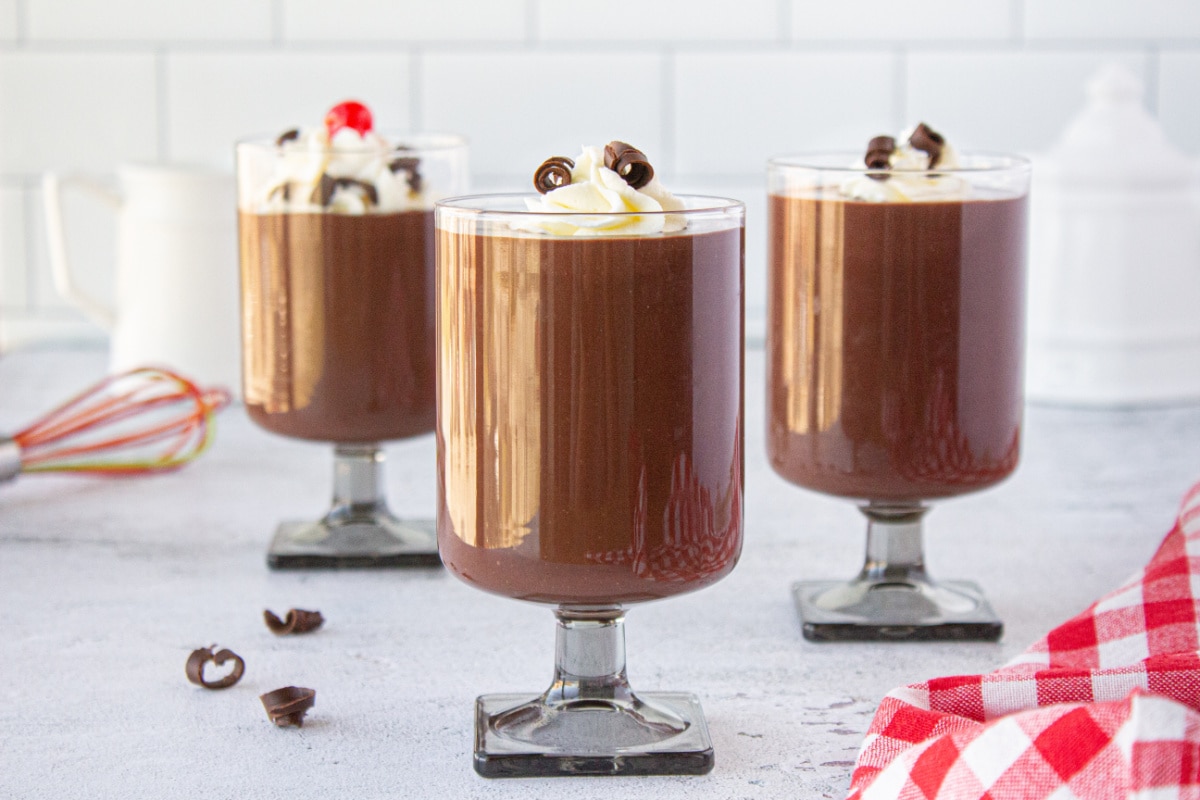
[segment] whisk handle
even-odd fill
[[[21,459],[20,448],[17,442],[12,438],[0,435],[0,483],[13,479],[21,472]]]

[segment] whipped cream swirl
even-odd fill
[[[860,174],[848,178],[839,185],[839,192],[848,198],[870,202],[915,202],[966,197],[969,189],[967,182],[951,174],[944,174],[941,170],[954,171],[962,166],[956,151],[947,141],[941,142],[940,154],[931,172],[932,154],[913,145],[911,139],[918,127],[914,126],[895,138],[898,144],[889,157],[886,173]],[[863,164],[853,164],[854,169],[861,169]]]
[[[682,230],[687,223],[682,215],[660,213],[683,210],[684,204],[663,186],[656,176],[639,189],[634,189],[625,178],[606,166],[604,148],[597,146],[585,146],[580,156],[574,159],[570,182],[535,198],[526,198],[528,211],[543,212],[548,216],[534,218],[521,225],[521,229],[561,236],[588,236],[663,233]]]

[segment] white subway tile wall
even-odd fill
[[[842,41],[863,42],[951,42],[1008,40],[1016,36],[1014,4],[1008,0],[973,0],[968,4],[958,0],[906,0],[901,8],[894,0],[840,0],[836,2],[818,3],[807,0],[791,0],[791,32],[794,39],[801,42]]]
[[[0,0],[0,42],[11,43],[16,41],[18,29],[18,15],[17,0]]]
[[[550,154],[575,155],[583,144],[620,139],[631,141],[648,153],[663,153],[663,58],[656,54],[561,50],[531,52],[431,52],[422,59],[419,89],[422,126],[431,130],[460,132],[470,138],[472,171],[485,175],[514,179],[511,188],[530,188],[533,169]]]
[[[779,6],[776,0],[614,0],[598,3],[593,0],[544,0],[537,5],[534,28],[538,42],[661,43],[667,45],[701,42],[778,42],[780,35],[778,20]]]
[[[24,0],[26,37],[31,42],[84,42],[169,44],[210,41],[267,42],[272,38],[272,0],[84,0]]]
[[[1083,88],[1089,77],[1106,62],[1120,62],[1144,80],[1148,76],[1147,58],[1140,50],[1075,51],[1065,52],[1027,51],[999,51],[988,45],[966,51],[913,53],[908,57],[904,105],[906,118],[936,120],[936,128],[965,149],[1035,151],[1051,145],[1083,103]]]
[[[572,154],[582,143],[622,137],[646,150],[674,189],[736,195],[747,201],[747,318],[750,337],[762,336],[765,301],[764,161],[777,152],[832,147],[858,148],[868,137],[926,120],[963,146],[1031,152],[1046,150],[1083,102],[1083,84],[1099,65],[1123,62],[1145,81],[1147,107],[1161,118],[1168,137],[1188,154],[1200,155],[1200,1],[1174,0],[910,0],[901,8],[883,0],[607,0],[170,0],[0,0],[0,344],[104,335],[57,297],[50,277],[39,180],[45,170],[81,170],[105,176],[127,160],[178,160],[230,166],[234,139],[319,121],[327,105],[350,96],[370,103],[381,126],[461,131],[472,139],[472,168],[478,190],[524,189],[534,165],[550,153]],[[66,208],[71,256],[86,285],[105,297],[113,294],[112,212],[74,197]]]
[[[281,39],[295,42],[380,42],[403,43],[428,42],[520,42],[526,39],[528,26],[525,0],[437,0],[433,2],[385,0],[338,0],[334,3],[324,0],[280,0],[282,23]]]
[[[210,163],[233,170],[233,142],[254,135],[275,135],[292,126],[319,123],[330,105],[346,97],[368,98],[377,126],[405,130],[413,123],[410,105],[410,57],[398,52],[348,53],[322,50],[306,52],[231,52],[206,50],[169,54],[163,66],[163,91],[165,112],[160,118],[164,158],[174,161]]]

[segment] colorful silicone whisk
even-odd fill
[[[10,437],[0,435],[0,482],[15,478],[20,473],[51,472],[72,472],[109,475],[137,475],[178,469],[204,452],[213,440],[215,414],[230,402],[229,392],[220,388],[202,389],[185,377],[160,368],[140,368],[107,377]]]

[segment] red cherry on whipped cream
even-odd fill
[[[343,128],[350,128],[358,132],[360,136],[372,129],[373,123],[371,112],[365,105],[356,101],[346,101],[336,105],[328,111],[325,117],[325,125],[330,139]]]

